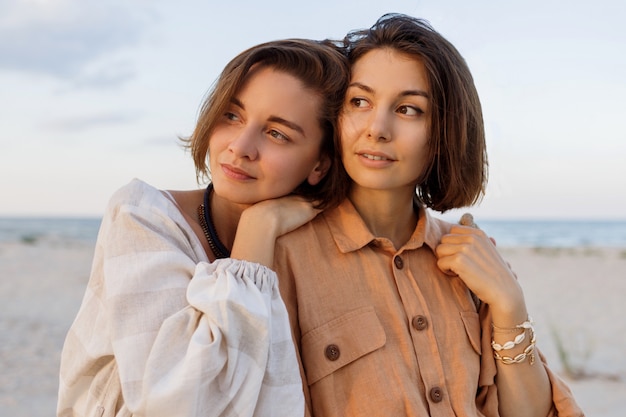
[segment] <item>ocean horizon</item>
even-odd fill
[[[611,247],[626,248],[626,220],[546,220],[524,219],[483,219],[478,224],[490,236],[494,238],[500,247]],[[16,217],[0,216],[0,242],[18,242],[34,244],[40,241],[76,241],[95,244],[101,221],[101,217]]]

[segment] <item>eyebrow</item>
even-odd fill
[[[429,94],[422,90],[405,90],[400,93],[399,96],[421,96],[429,99]],[[374,90],[370,87],[361,83],[354,82],[349,84],[349,88],[353,87],[361,89],[369,93],[374,93]]]
[[[301,126],[297,124],[277,116],[272,116],[269,118],[269,122],[270,121],[285,125],[291,129],[296,131],[300,133],[301,135],[306,136],[304,130]]]
[[[295,123],[280,117],[276,116],[270,116],[268,120],[272,122],[281,124],[291,129],[300,133],[301,135],[306,136],[303,128],[299,125]],[[244,104],[238,99],[233,97],[231,101],[233,104],[245,110]]]

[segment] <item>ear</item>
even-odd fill
[[[309,174],[307,178],[308,183],[313,186],[317,185],[325,176],[328,172],[331,163],[329,157],[323,154],[318,162]]]

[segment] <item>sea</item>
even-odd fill
[[[0,242],[20,242],[33,244],[42,241],[68,241],[90,243],[95,244],[101,222],[101,218],[89,217],[73,218],[57,217],[0,217]]]
[[[626,220],[498,220],[481,220],[479,225],[487,234],[495,239],[499,247],[514,247],[518,246],[538,248],[545,247],[609,247],[626,248]],[[20,242],[33,244],[42,241],[75,241],[95,244],[101,220],[95,217],[84,218],[0,217],[0,242]]]

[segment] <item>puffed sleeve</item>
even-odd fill
[[[132,415],[167,416],[220,416],[227,415],[250,416],[297,416],[303,414],[303,394],[296,356],[290,333],[286,309],[279,294],[275,272],[261,265],[233,259],[219,260],[213,263],[197,260],[190,245],[189,236],[165,213],[152,207],[126,205],[120,206],[101,234],[103,253],[102,268],[105,291],[104,304],[112,348],[117,365],[125,406]]]

